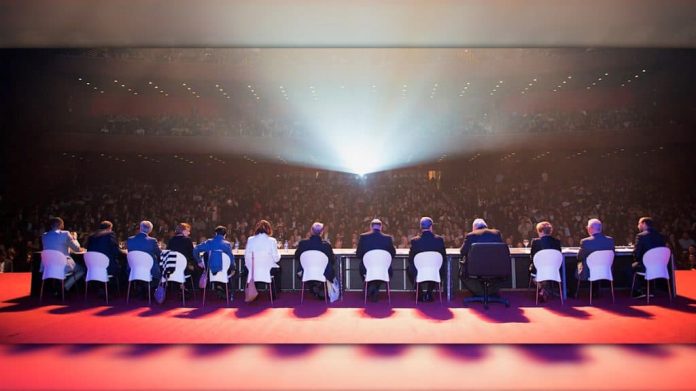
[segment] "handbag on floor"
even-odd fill
[[[254,276],[254,255],[252,252],[252,264],[250,278],[246,286],[245,291],[245,302],[248,303],[252,302],[258,296],[258,292],[255,285]]]
[[[339,285],[338,280],[336,277],[333,282],[334,283],[331,283],[327,282],[328,286],[328,289],[329,299],[332,303],[338,300],[340,296]]]
[[[208,274],[207,269],[203,269],[203,272],[199,280],[199,288],[201,289],[205,289],[207,285],[208,279]]]
[[[162,304],[165,300],[166,296],[166,282],[164,282],[159,284],[154,293],[154,296],[155,300],[158,304]]]

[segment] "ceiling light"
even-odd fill
[[[121,84],[121,87],[125,88],[125,84]]]
[[[641,71],[644,73],[647,71],[644,69]]]
[[[503,81],[502,80],[497,83],[502,84],[503,84]]]
[[[534,77],[533,82],[536,82],[538,80],[535,78]]]
[[[570,75],[569,74],[568,79],[572,79],[572,76]]]
[[[607,76],[610,74],[606,73],[603,75]]]
[[[90,82],[86,82],[86,85],[90,85]]]
[[[635,78],[639,78],[639,76],[637,75],[634,76]]]
[[[152,81],[148,81],[148,84],[151,85],[154,83]]]
[[[186,86],[187,84],[186,83],[182,83],[182,86]]]

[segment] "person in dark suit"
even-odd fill
[[[359,269],[361,276],[365,279],[367,271],[363,263],[363,256],[369,251],[378,249],[386,251],[390,253],[393,259],[396,253],[392,236],[382,233],[382,222],[378,219],[372,219],[370,226],[372,231],[361,234],[357,246],[356,255],[360,260],[360,264]],[[375,302],[378,300],[378,294],[382,281],[371,281],[368,285],[368,294],[370,301]],[[388,271],[390,279],[392,275],[392,269],[390,265]]]
[[[654,220],[649,217],[643,217],[639,219],[638,228],[640,232],[636,235],[633,255],[635,259],[630,268],[631,278],[633,273],[640,272],[644,273],[646,269],[643,263],[643,257],[647,251],[653,248],[666,246],[665,239],[655,228]],[[644,283],[643,276],[637,276],[636,287],[632,293],[632,297],[637,298],[644,298],[645,294],[643,290]]]
[[[153,257],[153,265],[151,269],[151,274],[153,278],[153,283],[155,284],[159,283],[161,276],[161,271],[159,262],[161,250],[156,239],[149,236],[153,228],[153,224],[149,221],[144,220],[140,224],[140,231],[137,235],[132,236],[127,239],[127,247],[128,251],[142,251],[149,254]]]
[[[469,278],[466,260],[471,249],[472,244],[477,243],[504,243],[501,233],[495,229],[489,229],[485,221],[480,218],[476,218],[472,225],[472,231],[466,235],[460,253],[462,256],[462,261],[460,261],[460,269],[459,274],[462,282],[466,289],[476,296],[483,296],[484,292],[482,283],[477,279]],[[497,295],[499,288],[499,284],[492,284],[489,289],[489,295]]]
[[[534,238],[531,243],[530,261],[531,261],[529,269],[531,274],[536,275],[536,269],[533,262],[535,254],[541,250],[550,249],[561,251],[561,244],[560,240],[552,236],[553,228],[549,222],[544,221],[538,223],[536,226],[536,230],[539,236],[538,238]],[[542,282],[541,299],[542,302],[549,298],[551,294],[551,292],[548,286],[548,282]]]
[[[107,256],[109,260],[109,265],[106,271],[111,275],[120,278],[120,269],[119,258],[122,253],[117,240],[116,235],[113,231],[113,224],[109,221],[106,220],[101,222],[97,230],[88,238],[86,247],[87,251],[92,251],[99,252]]]
[[[191,274],[195,268],[196,262],[193,255],[193,250],[194,248],[193,243],[190,237],[191,231],[191,226],[187,223],[179,223],[175,230],[175,236],[169,239],[167,245],[167,249],[169,250],[178,252],[185,256],[187,260],[187,266],[185,274]]]
[[[302,254],[306,251],[315,250],[323,253],[328,257],[328,262],[324,272],[324,276],[329,283],[333,283],[335,276],[334,266],[335,262],[335,256],[331,244],[321,238],[324,228],[323,224],[319,222],[315,222],[310,229],[310,234],[309,238],[299,241],[294,257],[298,265],[298,277],[302,277],[303,269],[300,260]],[[322,284],[316,281],[308,281],[305,285],[313,295],[319,299],[324,300],[324,290]]]
[[[441,281],[445,279],[447,257],[445,247],[444,239],[440,236],[434,234],[432,229],[433,221],[430,217],[424,217],[420,219],[421,235],[411,239],[411,244],[409,253],[407,270],[415,287],[418,271],[413,263],[416,255],[423,252],[435,251],[442,255],[442,264],[439,270]],[[419,292],[419,300],[426,302],[433,301],[432,292],[435,285],[434,281],[426,281],[419,285],[426,290]]]
[[[589,255],[595,251],[608,250],[615,251],[614,238],[604,235],[602,231],[602,222],[598,219],[589,219],[587,226],[587,231],[590,236],[581,240],[580,245],[580,249],[577,256],[578,261],[575,276],[580,281],[586,281],[589,277],[589,269],[586,262]],[[596,294],[598,294],[600,290],[595,290]]]

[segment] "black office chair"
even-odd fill
[[[510,306],[509,301],[505,298],[489,296],[489,288],[493,282],[507,280],[511,275],[510,251],[506,243],[473,243],[466,261],[468,274],[468,278],[472,278],[480,280],[483,286],[484,292],[484,296],[474,296],[464,299],[464,303],[477,302],[482,302],[485,309],[488,309],[488,303],[492,302],[505,304],[506,308]]]

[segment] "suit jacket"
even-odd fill
[[[300,258],[303,252],[313,250],[320,251],[326,255],[328,259],[328,263],[325,269],[324,275],[328,280],[332,280],[335,278],[335,274],[333,270],[333,266],[335,262],[335,256],[331,245],[326,241],[322,240],[320,236],[312,235],[307,239],[301,240],[298,244],[294,257],[298,264],[298,271],[304,271],[300,262]]]
[[[413,264],[415,257],[418,253],[433,251],[440,253],[443,261],[440,270],[441,276],[446,271],[447,257],[444,239],[430,231],[423,231],[420,236],[416,237],[411,240],[411,245],[408,258],[409,264],[415,267]]]
[[[384,250],[390,253],[393,259],[396,253],[392,236],[384,234],[379,230],[373,230],[372,232],[368,232],[361,234],[357,245],[356,256],[362,261],[365,254],[369,251],[377,249]]]
[[[649,228],[645,231],[643,231],[636,235],[634,251],[633,253],[634,257],[634,261],[639,263],[641,266],[643,263],[643,257],[646,252],[652,248],[661,247],[665,246],[665,241],[663,236],[658,232],[653,229]]]
[[[602,233],[597,233],[581,240],[580,245],[580,249],[578,253],[578,270],[576,274],[576,277],[582,280],[586,280],[589,276],[589,270],[586,263],[587,258],[592,252],[604,250],[615,250],[614,240],[612,237],[606,236]]]
[[[44,250],[56,250],[61,252],[67,256],[69,256],[69,248],[76,252],[80,251],[80,245],[78,241],[73,239],[68,231],[58,230],[53,231],[47,231],[42,236],[42,245]]]
[[[170,239],[167,245],[167,249],[173,251],[179,252],[185,256],[189,265],[194,263],[193,251],[194,247],[191,238],[185,236],[181,234],[180,235],[176,235],[171,238]]]
[[[234,270],[235,268],[235,262],[232,250],[232,246],[230,242],[224,239],[223,235],[217,235],[213,238],[209,239],[202,243],[199,243],[193,250],[193,255],[197,262],[197,263],[201,264],[202,262],[200,254],[203,252],[210,252],[210,255],[208,259],[208,266],[213,274],[217,274],[222,268],[222,258],[221,253],[225,253],[229,256],[231,261],[230,268]]]
[[[536,269],[533,263],[534,255],[541,250],[550,249],[561,251],[561,244],[560,240],[549,235],[541,237],[532,239],[531,244],[531,248],[530,259],[532,262],[530,265],[530,272],[536,273]]]
[[[143,233],[139,233],[133,236],[132,236],[127,239],[127,247],[128,251],[141,251],[145,252],[149,254],[153,257],[153,269],[155,265],[159,265],[159,259],[161,252],[157,240]]]
[[[86,247],[87,251],[94,251],[102,253],[108,257],[111,265],[117,263],[120,252],[119,245],[115,233],[111,231],[104,231],[100,230],[91,235],[88,239]]]
[[[468,270],[466,260],[471,249],[472,244],[477,243],[503,243],[502,235],[497,229],[482,228],[484,229],[478,229],[466,234],[464,242],[460,250],[460,254],[462,255],[462,262],[464,266],[463,270],[460,268],[460,274],[463,273],[464,277],[468,277]]]

